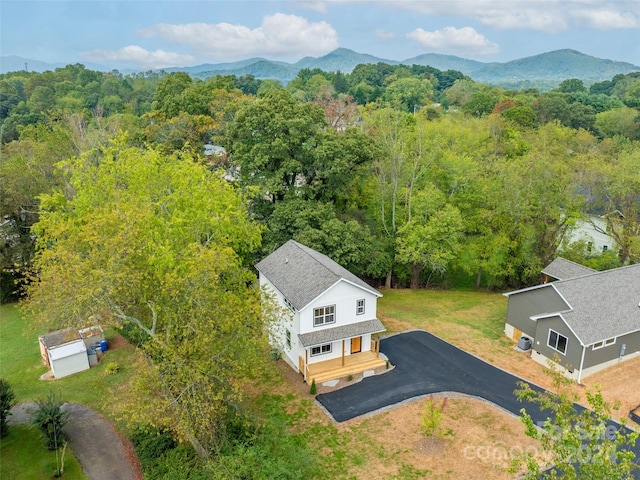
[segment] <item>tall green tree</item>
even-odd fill
[[[267,330],[260,307],[260,293],[252,285],[256,277],[245,267],[245,259],[260,245],[260,228],[249,219],[243,199],[220,175],[209,171],[186,155],[164,155],[156,150],[129,148],[116,144],[69,161],[64,166],[70,188],[65,195],[61,190],[43,197],[41,216],[33,231],[38,237],[38,250],[34,265],[34,274],[24,306],[34,319],[52,328],[68,325],[82,326],[90,319],[106,325],[129,325],[147,338],[145,347],[151,363],[150,374],[153,381],[143,385],[156,391],[155,400],[143,409],[136,408],[136,420],[172,428],[190,441],[202,456],[219,450],[224,440],[226,420],[241,406],[244,381],[262,371],[267,357]]]
[[[269,90],[254,101],[243,106],[236,113],[234,122],[229,126],[228,133],[232,163],[238,167],[242,185],[258,186],[262,195],[269,197],[272,203],[279,201],[289,194],[294,194],[304,179],[304,172],[313,162],[318,135],[324,123],[324,113],[318,105],[296,101],[286,90]]]
[[[607,403],[599,390],[587,390],[586,395],[589,409],[576,409],[577,395],[570,390],[571,380],[566,378],[552,366],[546,369],[554,384],[554,391],[545,391],[533,390],[528,383],[521,382],[515,393],[519,400],[535,403],[550,416],[541,424],[537,423],[525,409],[521,410],[521,420],[525,426],[526,435],[539,441],[540,453],[548,460],[548,464],[540,465],[538,460],[530,454],[514,459],[517,465],[524,465],[528,472],[522,478],[527,480],[550,479],[589,480],[612,479],[631,479],[638,468],[633,449],[639,434],[621,425],[617,425],[611,422],[611,415],[618,406]]]

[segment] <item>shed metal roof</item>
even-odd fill
[[[78,354],[79,353],[86,353],[86,346],[82,340],[75,340],[75,341],[49,348],[48,347],[49,356],[52,361]]]

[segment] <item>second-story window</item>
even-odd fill
[[[361,299],[357,300],[356,310],[356,314],[359,315],[361,315],[365,313],[365,299]]]
[[[335,305],[314,308],[314,326],[319,326],[336,322],[335,321]]]

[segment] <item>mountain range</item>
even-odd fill
[[[640,67],[629,63],[597,58],[574,50],[563,49],[502,63],[495,62],[487,63],[454,56],[429,53],[399,61],[385,59],[343,48],[339,48],[326,55],[319,57],[306,57],[294,63],[274,61],[263,58],[253,58],[235,62],[211,64],[204,64],[188,67],[164,68],[165,72],[184,71],[194,77],[203,78],[219,75],[233,75],[237,76],[252,75],[256,78],[278,80],[284,83],[291,81],[302,68],[351,73],[357,65],[384,63],[394,65],[428,65],[443,71],[456,70],[481,83],[496,85],[557,84],[569,78],[578,78],[588,85],[600,81],[609,80],[616,75],[640,71]],[[0,73],[25,69],[25,63],[31,71],[51,70],[65,65],[59,64],[50,64],[15,56],[0,57]],[[87,68],[104,71],[109,71],[113,69],[91,64],[84,64]],[[121,70],[121,73],[131,73],[133,70]]]

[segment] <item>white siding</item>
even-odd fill
[[[275,347],[282,349],[288,363],[297,369],[298,362],[298,358],[301,354],[304,358],[304,349],[300,346],[298,337],[300,320],[299,322],[300,315],[298,311],[291,313],[291,317],[287,319],[282,318],[282,322],[277,331],[277,338]],[[291,312],[284,301],[284,297],[266,277],[259,271],[259,281],[261,288],[263,287],[273,294],[279,306],[286,312]],[[286,330],[289,330],[291,334],[291,349],[288,348],[286,342]]]
[[[86,348],[82,340],[78,340],[49,349],[49,356],[52,370],[54,374],[55,378],[60,378],[82,371],[89,369],[89,363]]]
[[[377,313],[377,296],[354,285],[344,281],[340,281],[317,298],[300,312],[300,325],[301,333],[307,333],[325,328],[329,328],[347,325],[370,319],[376,318]],[[313,323],[314,315],[314,309],[319,307],[335,305],[335,313],[336,319],[335,323],[314,327]],[[361,315],[356,315],[357,299],[365,299],[365,313]]]

